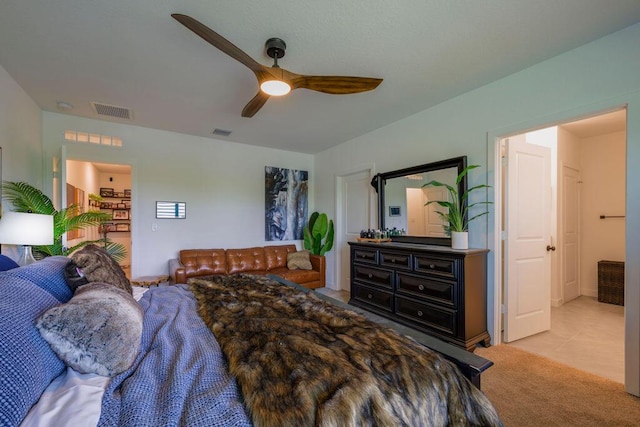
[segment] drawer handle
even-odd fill
[[[372,299],[373,297],[373,295],[369,293],[368,296],[367,294],[368,299]]]
[[[423,316],[423,312],[422,311],[418,311],[417,314],[420,318],[421,317]]]
[[[435,269],[435,265],[434,264],[430,264],[429,267],[431,269]]]
[[[419,290],[422,291],[425,289],[424,286],[425,285],[420,284],[418,287]]]
[[[371,273],[370,274],[369,272],[368,277],[370,280],[373,276],[373,274]]]

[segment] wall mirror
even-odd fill
[[[405,236],[393,236],[392,241],[450,246],[450,237],[445,235],[441,218],[434,212],[441,208],[438,204],[424,205],[429,200],[445,200],[448,196],[447,188],[437,187],[421,187],[427,182],[435,180],[455,186],[456,178],[467,166],[467,156],[453,158],[375,175],[371,183],[378,193],[378,223],[379,229],[390,229],[405,230]],[[467,188],[466,175],[458,185],[458,193],[462,195]]]

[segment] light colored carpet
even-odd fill
[[[494,362],[494,365],[482,374],[481,383],[482,389],[495,406],[505,426],[640,426],[640,399],[625,392],[622,384],[581,371],[507,345],[499,345],[486,348],[478,347],[475,353]]]

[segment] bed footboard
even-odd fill
[[[373,321],[377,323],[390,328],[403,335],[409,336],[417,342],[439,353],[448,360],[455,364],[466,378],[479,389],[481,388],[481,373],[493,365],[491,361],[458,347],[445,342],[439,339],[362,309],[347,304],[335,299],[301,286],[277,276],[269,275],[270,278],[281,283],[295,288],[305,293],[312,292],[319,298],[332,303],[341,307],[361,314]]]

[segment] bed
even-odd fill
[[[131,319],[142,316],[139,345],[125,370],[107,375],[77,372],[72,362],[63,362],[39,329],[46,314],[72,306],[81,292],[72,294],[64,274],[69,258],[51,257],[31,265],[0,272],[0,426],[96,425],[101,426],[162,426],[441,425],[502,425],[494,409],[483,393],[468,380],[453,363],[416,341],[317,293],[274,278],[245,275],[204,278],[184,284],[146,289],[133,288],[133,295],[139,299]],[[122,322],[119,332],[111,330],[106,340],[125,340],[129,331],[137,328]],[[83,324],[92,325],[86,310]],[[117,315],[117,320],[129,319],[127,313]]]

